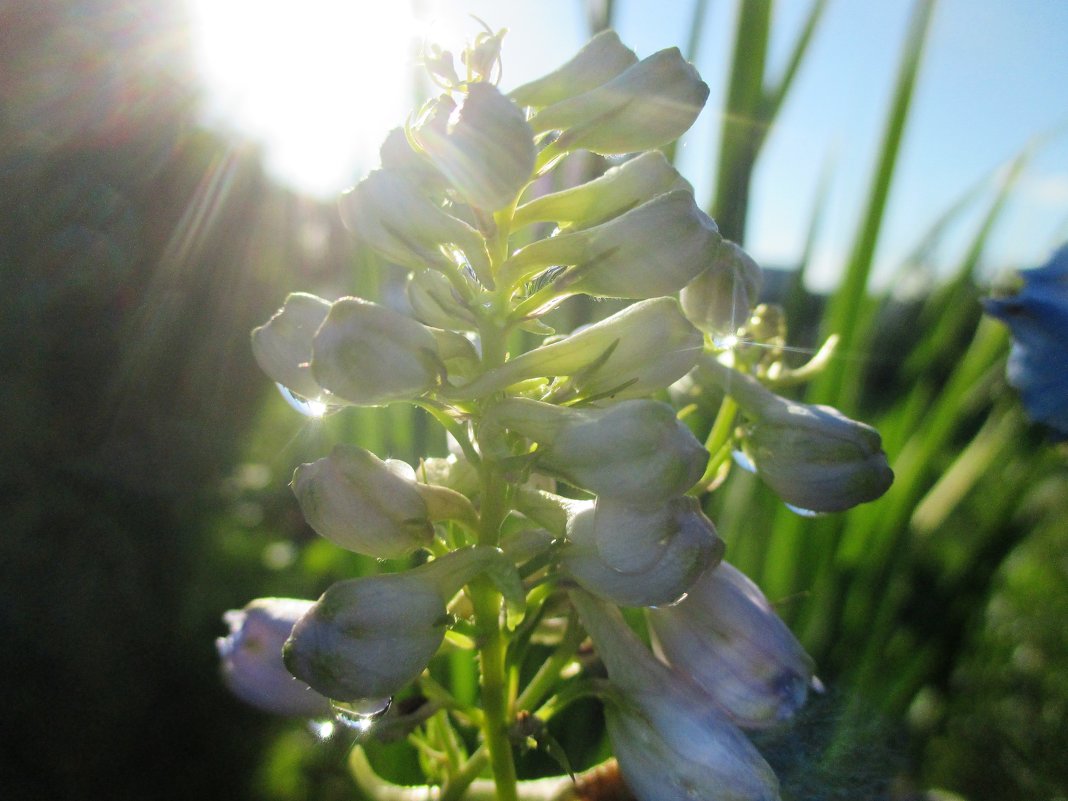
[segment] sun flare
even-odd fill
[[[267,167],[275,178],[310,195],[329,196],[349,185],[377,163],[377,148],[390,129],[402,121],[413,100],[412,63],[418,52],[415,22],[407,3],[352,0],[191,0],[198,67],[205,84],[207,121],[262,143]]]

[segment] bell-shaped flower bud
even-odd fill
[[[635,607],[673,604],[683,597],[704,569],[718,562],[725,550],[710,521],[701,512],[695,499],[684,497],[674,498],[657,507],[632,507],[622,500],[601,495],[594,504],[572,505],[567,526],[567,544],[561,554],[562,566],[583,588],[601,598],[616,604]]]
[[[414,478],[406,479],[372,453],[354,445],[340,444],[327,457],[301,465],[295,470],[291,486],[308,524],[323,537],[346,549],[377,558],[397,558],[429,545],[433,537],[433,528],[425,501],[416,488]]]
[[[582,228],[597,224],[619,215],[659,195],[677,190],[692,191],[692,187],[669,162],[661,151],[649,151],[607,170],[602,176],[569,189],[541,196],[519,207],[514,218],[514,226],[520,226],[535,222],[552,221],[561,227]]]
[[[423,122],[412,129],[411,136],[450,182],[465,202],[476,208],[491,212],[510,204],[531,178],[536,157],[532,131],[521,110],[492,84],[481,82],[470,84],[460,107],[447,95],[441,96],[431,107]]]
[[[396,311],[359,298],[350,297],[336,300],[314,338],[311,372],[317,382],[332,393],[356,405],[371,406],[414,399],[434,387],[443,379],[445,370],[435,336],[426,326]]]
[[[730,564],[722,562],[703,573],[690,589],[688,595],[675,606],[647,610],[648,620],[658,650],[670,665],[693,680],[741,727],[762,727],[787,720],[803,705],[813,680],[813,662],[755,584]]]
[[[672,384],[692,369],[702,349],[702,336],[682,315],[677,301],[672,298],[662,297],[636,303],[598,322],[557,341],[526,352],[457,389],[454,394],[464,397],[482,397],[524,380],[539,377],[570,378],[569,394],[573,396],[625,398],[642,397]]]
[[[424,154],[417,151],[412,147],[403,128],[395,128],[390,131],[379,150],[382,171],[392,174],[402,174],[407,178],[428,197],[442,197],[447,187],[447,181]]]
[[[470,331],[477,330],[477,324],[471,311],[464,303],[449,280],[442,273],[432,270],[418,270],[409,274],[406,286],[406,293],[415,318],[426,325],[443,329],[458,331]]]
[[[593,37],[566,63],[551,73],[521,86],[509,94],[518,105],[540,108],[559,102],[575,95],[584,93],[609,81],[638,61],[636,55],[621,42],[615,31],[605,30]]]
[[[731,335],[746,323],[750,311],[759,296],[763,278],[760,267],[743,249],[733,242],[722,240],[707,268],[682,289],[679,296],[683,311],[693,324],[705,332],[714,335]]]
[[[985,311],[1009,326],[1013,339],[1006,371],[1009,384],[1017,389],[1029,417],[1035,421],[1051,427],[1057,434],[1056,439],[1068,439],[1068,310],[1068,245],[1060,248],[1045,266],[1020,272],[1022,286],[1016,294],[988,299],[984,302]]]
[[[581,293],[602,297],[637,299],[658,297],[676,292],[702,272],[713,256],[721,239],[715,224],[697,205],[690,191],[677,190],[659,196],[609,221],[587,229],[565,233],[535,242],[517,251],[501,268],[501,283],[511,286],[549,266],[569,266],[552,284],[554,295],[559,296]]]
[[[652,505],[684,493],[701,477],[709,454],[667,404],[651,400],[627,400],[606,408],[574,408],[557,406],[523,398],[510,398],[492,406],[486,416],[486,422],[503,426],[537,442],[536,468],[558,476],[572,484],[595,493],[629,498],[635,506]]]
[[[687,496],[679,496],[653,506],[635,506],[629,498],[610,495],[602,495],[597,498],[594,519],[593,534],[598,555],[611,569],[624,573],[636,573],[645,571],[660,561],[671,542],[680,535],[694,542],[712,542],[716,563],[722,555],[724,545],[718,538],[713,524],[703,512],[697,499]],[[708,559],[694,560],[707,566]],[[696,569],[694,579],[701,571]]]
[[[242,700],[262,710],[276,714],[309,717],[325,716],[331,714],[328,700],[286,671],[282,658],[282,647],[297,620],[313,605],[311,601],[286,598],[263,598],[252,601],[241,610],[230,610],[222,617],[230,631],[228,636],[216,639],[223,679],[231,691]]]
[[[872,427],[848,418],[832,407],[806,404],[782,398],[768,390],[752,377],[727,368],[713,359],[703,360],[715,382],[736,400],[749,420],[742,444],[758,475],[784,502],[798,509],[819,512],[838,512],[880,497],[891,485],[893,477],[877,431]]]
[[[624,780],[639,801],[693,801],[697,798],[713,797],[741,801],[779,801],[777,777],[743,733],[690,681],[657,661],[625,623],[619,611],[576,589],[569,596],[606,667],[613,687],[605,696],[605,723]]]
[[[661,147],[673,141],[690,128],[700,113],[709,94],[709,88],[700,78],[695,68],[683,58],[678,48],[669,48],[658,52],[630,67],[610,81],[586,92],[560,101],[540,110],[531,121],[536,134],[556,130],[561,132],[553,146],[562,151],[585,149],[602,155],[623,154]]]
[[[322,388],[311,374],[310,365],[314,335],[328,315],[331,306],[330,302],[316,296],[304,293],[292,293],[286,299],[284,305],[268,322],[252,331],[252,350],[258,364],[271,379],[295,393],[307,399],[329,402]]]
[[[404,573],[374,575],[336,583],[298,620],[283,648],[284,663],[291,673],[330,699],[342,701],[391,697],[421,673],[441,644],[448,620],[446,602],[476,576],[485,573],[500,584],[513,603],[522,603],[522,589],[514,567],[497,548],[477,547],[456,551]]]
[[[448,214],[421,191],[408,172],[382,169],[374,171],[341,197],[340,212],[345,225],[353,231],[360,240],[389,261],[411,269],[434,267],[441,269],[454,269],[454,259],[446,254],[458,247],[477,275],[483,276],[489,273],[489,259],[483,237],[468,224]]]

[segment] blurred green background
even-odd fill
[[[16,1],[0,4],[0,640],[4,643],[0,794],[4,799],[340,799],[357,795],[344,770],[344,741],[318,742],[302,723],[274,719],[239,704],[219,682],[213,640],[224,632],[219,615],[260,595],[315,596],[337,578],[373,567],[313,536],[285,488],[291,468],[344,438],[399,459],[444,451],[444,442],[423,417],[405,409],[351,410],[320,423],[297,417],[258,373],[248,347],[248,331],[269,316],[289,290],[376,296],[382,292],[372,261],[342,230],[332,202],[311,199],[268,178],[259,146],[200,125],[205,92],[196,75],[186,9],[178,1]],[[814,655],[828,690],[794,726],[762,737],[790,798],[906,798],[937,787],[973,800],[1068,798],[1068,475],[1065,454],[1025,421],[1002,375],[1008,334],[979,311],[988,241],[1030,152],[1007,164],[996,186],[959,187],[957,201],[918,232],[890,287],[921,286],[911,294],[866,291],[935,3],[914,2],[859,221],[836,293],[812,294],[804,279],[826,204],[797,210],[809,226],[808,244],[768,280],[768,296],[789,311],[788,346],[809,352],[831,331],[843,336],[837,361],[804,394],[879,427],[898,480],[885,499],[843,515],[809,520],[791,513],[747,474],[731,475],[708,507],[737,564],[756,578]],[[730,237],[745,241],[750,186],[763,144],[820,28],[826,3],[808,3],[786,49],[788,68],[772,77],[763,56],[776,29],[771,0],[742,0],[724,75],[703,76],[725,86],[710,211]],[[598,716],[588,706],[569,716],[561,740],[591,762],[600,748]],[[412,757],[393,744],[373,754],[394,778],[414,780]],[[614,4],[574,2],[588,33],[613,23]],[[680,5],[684,26],[697,31],[710,3]],[[951,270],[934,268],[951,229],[957,231]],[[577,320],[605,310],[578,303],[568,311]],[[958,232],[968,204],[981,210]]]

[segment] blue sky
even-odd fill
[[[886,284],[897,265],[935,218],[984,177],[989,179],[938,255],[948,265],[958,256],[994,193],[998,172],[1038,134],[1050,135],[1034,155],[993,236],[986,266],[989,273],[1038,263],[1068,232],[1068,0],[940,0],[933,22],[876,260],[876,281]],[[912,5],[908,0],[832,0],[809,54],[757,167],[746,248],[765,265],[790,265],[800,253],[822,173],[829,171],[829,192],[810,282],[819,287],[832,285],[850,246],[872,170]],[[569,0],[421,0],[433,37],[456,50],[478,30],[469,13],[482,18],[494,29],[506,27],[504,89],[552,70],[587,39],[583,2]],[[737,0],[711,0],[696,64],[712,91],[705,111],[685,140],[680,165],[703,202],[709,197]],[[686,44],[693,0],[616,0],[617,28],[624,42],[643,57],[665,47]],[[770,68],[775,75],[809,5],[809,0],[780,0],[775,9]],[[364,152],[353,157],[352,173],[375,166],[365,143],[378,137],[359,135]],[[373,82],[380,94],[366,108],[394,107],[385,101],[387,68]],[[382,3],[349,1],[368,15],[381,14]],[[367,112],[362,116],[365,126],[388,125]]]

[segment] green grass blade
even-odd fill
[[[739,243],[744,242],[745,226],[752,169],[766,133],[765,122],[760,116],[764,95],[763,86],[771,18],[771,0],[744,0],[739,8],[731,70],[722,127],[714,195],[711,205],[711,213],[724,236]]]
[[[913,10],[889,115],[873,180],[858,231],[841,285],[831,298],[824,323],[823,338],[835,332],[841,337],[840,354],[857,354],[863,345],[862,313],[867,306],[867,287],[889,193],[936,0],[917,0]],[[839,405],[846,409],[854,406],[860,375],[854,363],[838,360],[810,385],[808,399],[813,402]]]

